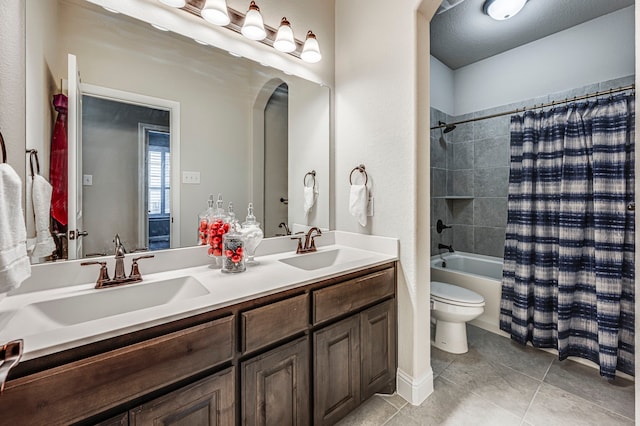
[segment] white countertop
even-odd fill
[[[332,265],[312,270],[306,270],[285,264],[279,260],[299,256],[290,248],[295,245],[288,238],[264,240],[263,255],[256,257],[257,264],[248,266],[245,272],[233,274],[222,273],[206,255],[206,248],[200,247],[157,253],[156,258],[139,263],[144,282],[106,289],[94,289],[98,267],[80,267],[80,261],[69,261],[62,264],[39,265],[33,268],[33,276],[23,289],[11,293],[0,302],[0,344],[16,339],[24,339],[23,361],[210,311],[234,304],[385,263],[398,259],[398,244],[396,239],[341,232],[323,233],[322,239],[316,239],[319,252],[338,250],[349,255],[347,259]],[[120,290],[137,286],[146,286],[153,292],[152,284],[186,276],[194,278],[206,289],[205,294],[154,306],[69,325],[50,320],[40,311],[31,308],[34,304],[85,295],[104,295],[108,303],[117,303],[120,297],[127,297],[127,291]],[[128,255],[125,264],[128,271],[132,255]],[[91,281],[87,281],[87,268],[91,273]],[[277,251],[284,246],[287,251]],[[109,272],[114,270],[111,262]]]

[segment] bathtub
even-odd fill
[[[454,252],[431,257],[431,280],[453,284],[473,291],[483,296],[485,300],[484,314],[469,323],[497,334],[506,335],[499,328],[499,322],[502,270],[503,262],[502,258],[481,255],[462,252]],[[446,265],[443,268],[443,260]]]

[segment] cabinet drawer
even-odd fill
[[[314,325],[358,309],[395,294],[395,268],[389,268],[366,276],[347,281],[343,283],[318,290],[313,292],[313,321]]]
[[[234,317],[230,316],[111,351],[8,382],[0,401],[0,412],[7,424],[67,424],[76,422],[114,407],[232,359],[234,346]]]
[[[304,294],[241,313],[242,335],[242,352],[250,352],[283,339],[296,333],[306,330],[309,319],[309,310],[308,295]]]

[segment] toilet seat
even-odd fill
[[[483,296],[465,288],[437,281],[431,281],[431,299],[443,303],[458,306],[478,307],[486,305]]]

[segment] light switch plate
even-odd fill
[[[194,171],[183,171],[182,174],[182,183],[187,184],[200,184],[200,172]]]
[[[92,186],[92,175],[84,174],[83,177],[83,186]]]

